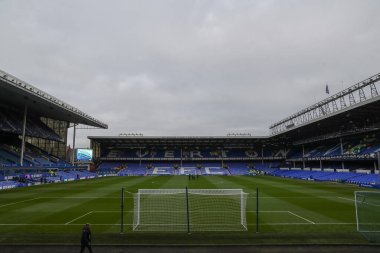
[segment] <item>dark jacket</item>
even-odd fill
[[[91,231],[89,229],[85,228],[82,231],[81,243],[83,244],[87,244],[91,242]]]

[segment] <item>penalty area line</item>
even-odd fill
[[[314,224],[316,223],[312,221],[301,216],[290,211],[287,211],[288,213],[293,215],[310,223],[310,224]]]
[[[362,204],[366,204],[370,206],[374,206],[379,207],[380,205],[366,202],[366,201],[360,203]],[[342,197],[338,197],[338,198],[349,201],[355,202],[355,200],[353,199],[346,198]]]
[[[353,199],[342,197],[337,197],[337,198],[349,201],[355,202],[355,200]]]
[[[94,212],[95,211],[91,211],[87,213],[72,220],[64,224],[64,225],[68,225],[73,222],[90,214]]]
[[[16,202],[8,203],[9,204],[0,205],[0,209],[2,207],[4,207],[17,204],[20,203],[22,203],[35,200],[40,199],[41,199],[41,197],[37,197],[37,198],[30,199]]]

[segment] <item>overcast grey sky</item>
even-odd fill
[[[88,146],[87,135],[115,135],[133,132],[148,135],[225,135],[229,132],[247,132],[257,135],[267,135],[269,125],[325,97],[325,84],[329,85],[330,93],[335,93],[380,71],[380,1],[376,0],[277,1],[215,0],[149,0],[123,1],[109,0],[99,1],[87,0],[0,0],[0,47],[1,51],[0,68],[63,100],[100,120],[109,124],[109,130],[78,131],[78,146]]]

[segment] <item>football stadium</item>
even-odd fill
[[[146,136],[139,134],[122,134],[118,136],[87,136],[91,144],[90,149],[67,149],[69,129],[74,131],[74,146],[76,129],[109,128],[106,124],[55,97],[1,70],[0,75],[0,190],[0,242],[2,246],[43,245],[57,245],[69,247],[78,243],[79,232],[84,223],[90,223],[94,234],[94,248],[109,245],[124,245],[130,247],[144,247],[137,252],[151,252],[149,246],[160,246],[159,250],[170,252],[171,247],[193,246],[206,247],[206,252],[249,249],[262,250],[261,246],[279,246],[283,251],[296,252],[294,246],[319,250],[324,247],[337,251],[354,252],[359,249],[368,252],[377,252],[380,241],[380,177],[379,173],[380,155],[380,73],[351,85],[343,90],[270,126],[270,136],[254,136],[243,134],[229,134],[225,136]],[[11,252],[15,248],[3,248]]]

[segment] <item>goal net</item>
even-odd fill
[[[355,194],[356,218],[357,222],[357,228],[358,232],[362,233],[368,240],[376,242],[380,242],[380,192],[370,191],[356,191]]]
[[[246,205],[248,193],[244,193],[242,189],[144,189],[140,189],[134,196],[134,213],[133,230],[136,231],[229,231],[243,231],[247,230],[246,214]]]

